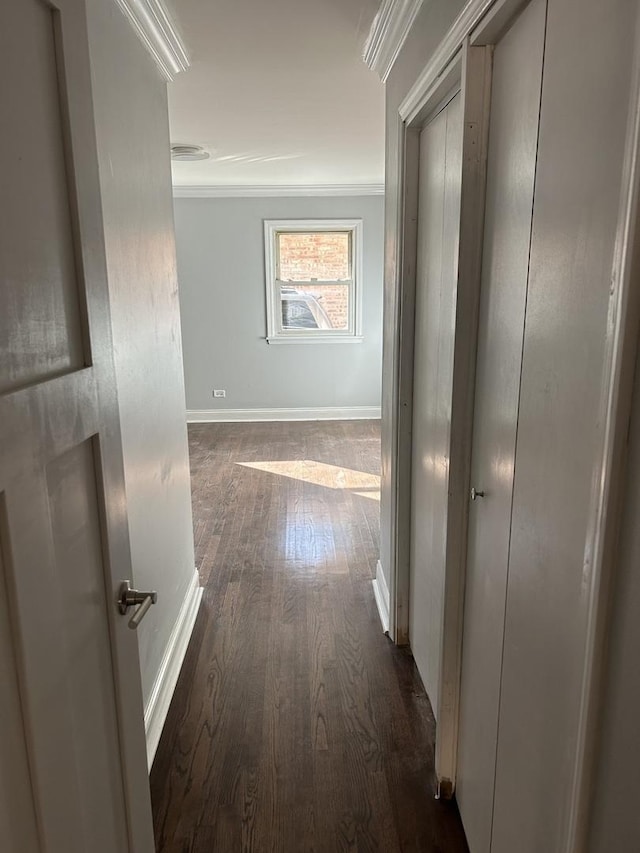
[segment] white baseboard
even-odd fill
[[[150,771],[175,688],[195,622],[203,592],[199,584],[199,576],[197,570],[194,572],[168,643],[152,690],[145,709],[144,718],[146,735],[148,767]]]
[[[375,599],[377,606],[384,634],[389,632],[389,604],[390,600],[388,586],[379,560],[377,563],[376,578],[372,581]]]
[[[381,417],[380,407],[318,407],[314,408],[287,408],[187,410],[187,423],[210,422],[249,422],[282,421],[333,420],[377,419]]]

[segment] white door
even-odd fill
[[[448,495],[448,461],[451,414],[451,392],[454,344],[461,178],[462,118],[461,97],[458,93],[420,132],[418,251],[417,255],[414,363],[409,636],[414,658],[434,710],[439,707],[439,681],[444,583],[444,572]]]
[[[137,640],[116,607],[120,579],[131,577],[125,496],[114,376],[84,4],[83,0],[5,0],[0,5],[0,111],[3,127],[0,146],[0,721],[0,844],[4,853],[150,853],[153,849]]]
[[[468,551],[464,617],[458,764],[456,794],[471,853],[489,853],[491,840],[508,565],[520,381],[528,277],[546,12],[546,0],[532,0],[495,48],[492,85],[483,259],[479,322],[471,482],[478,494],[470,503]]]

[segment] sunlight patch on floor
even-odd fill
[[[368,498],[373,500],[380,501],[380,488],[374,490],[368,491],[355,491],[352,493],[359,496]]]
[[[242,466],[334,489],[341,489],[350,490],[353,494],[375,500],[380,500],[380,476],[351,469],[310,460],[291,460],[289,461],[261,461],[236,463]]]

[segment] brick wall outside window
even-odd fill
[[[301,233],[284,233],[279,235],[280,277],[284,280],[301,280],[314,278],[324,280],[340,280],[349,279],[351,275],[349,267],[349,233],[340,233],[322,232],[309,234]]]
[[[331,281],[349,279],[351,275],[349,253],[349,233],[320,232],[318,233],[283,233],[279,235],[280,279],[285,280],[305,280],[314,279]],[[328,286],[310,285],[296,285],[297,289],[311,294],[317,298],[329,317],[333,329],[346,329],[348,325],[348,285]]]

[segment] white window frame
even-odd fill
[[[360,343],[363,339],[362,328],[362,224],[362,219],[296,219],[292,220],[264,220],[267,320],[267,343],[272,344]],[[280,295],[280,285],[289,283],[277,279],[277,234],[283,232],[335,232],[346,231],[351,232],[352,271],[352,281],[322,282],[321,286],[333,284],[348,284],[351,288],[349,296],[349,324],[346,330],[288,330],[282,328],[282,311]]]

